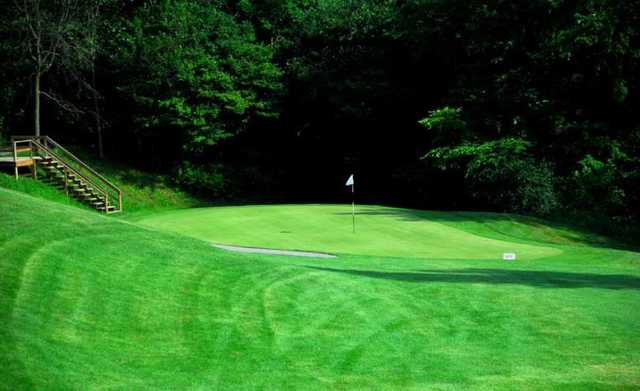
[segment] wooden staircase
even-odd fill
[[[68,195],[97,210],[106,213],[117,213],[122,211],[122,193],[120,189],[59,144],[47,136],[36,137],[32,136],[17,136],[12,138],[13,154],[16,178],[18,178],[18,165],[24,166],[28,160],[32,163],[31,172],[34,178],[38,178],[38,167],[46,175],[40,175],[39,179],[54,186]],[[29,156],[20,158],[19,151],[23,153],[28,150]]]

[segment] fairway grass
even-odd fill
[[[410,257],[352,254],[359,244],[331,251],[341,254],[335,260],[230,253],[210,247],[209,241],[151,228],[0,189],[0,389],[138,389],[230,389],[319,390],[323,389],[498,390],[636,389],[640,387],[640,253],[608,249],[602,239],[524,219],[491,215],[450,215],[433,222],[397,216],[397,239],[408,234],[404,224],[413,224],[423,237],[444,229],[448,236],[430,242],[430,246],[446,245],[451,252],[469,241],[480,252],[486,245],[492,249],[472,258],[471,251],[447,257],[444,249],[431,259],[425,246]],[[506,244],[529,253],[519,262],[502,262],[493,255]],[[207,223],[226,232],[233,227],[221,214]],[[244,233],[265,230],[252,218],[247,219]],[[371,243],[378,251],[387,247],[382,243]],[[362,218],[362,233],[366,235],[367,220]],[[343,236],[350,235],[349,216]],[[233,233],[228,240],[241,238],[243,233]],[[288,244],[271,239],[276,248]],[[325,224],[325,233],[339,239]],[[445,243],[455,237],[457,246]],[[301,241],[292,247],[309,247]]]

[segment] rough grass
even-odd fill
[[[13,175],[10,175],[0,172],[0,188],[10,189],[16,191],[24,193],[43,199],[77,207],[85,208],[85,206],[74,199],[68,196],[63,192],[51,186],[27,176],[20,176],[17,181]]]
[[[189,194],[170,185],[163,176],[148,173],[127,167],[105,160],[101,161],[90,157],[85,151],[75,151],[87,163],[121,189],[123,194],[124,213],[118,215],[119,217],[130,218],[161,211],[200,206],[202,202]],[[0,172],[0,187],[11,189],[49,200],[74,206],[87,207],[71,198],[62,192],[47,184],[34,180],[27,176],[21,176],[18,181],[11,175]]]
[[[201,201],[185,192],[180,190],[168,183],[165,176],[149,173],[109,161],[92,158],[81,152],[82,159],[120,188],[123,192],[124,217],[128,218],[155,212],[172,209],[188,208],[202,205]]]
[[[235,254],[213,249],[206,242],[170,233],[164,233],[86,211],[0,188],[0,389],[311,389],[464,389],[493,390],[532,389],[637,389],[640,385],[640,254],[585,246],[567,246],[560,255],[516,263],[467,259],[429,259],[347,255],[331,260]],[[521,236],[503,224],[500,235]]]

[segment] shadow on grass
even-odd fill
[[[130,170],[124,170],[118,175],[118,179],[123,182],[141,188],[148,188],[153,191],[158,188],[166,185],[164,179],[160,176],[141,172],[141,171],[134,170],[128,169]]]
[[[153,191],[167,184],[163,175],[145,172],[122,163],[116,161],[99,159],[88,151],[82,148],[71,146],[70,148],[73,153],[103,175],[107,176],[110,179],[115,179],[123,184],[132,185],[139,188],[147,188]]]
[[[586,228],[565,222],[553,221],[546,221],[535,217],[504,213],[483,212],[437,211],[429,211],[395,208],[386,208],[382,209],[363,207],[356,211],[356,215],[367,216],[382,216],[394,218],[401,221],[410,222],[430,221],[445,224],[457,229],[465,230],[464,226],[458,223],[473,223],[478,224],[488,231],[505,238],[555,244],[574,244],[579,243],[595,247],[637,251],[640,247],[632,243],[621,242],[612,238],[600,235]],[[523,231],[518,233],[511,230],[501,230],[499,223],[513,223]],[[536,239],[530,236],[529,232],[538,232],[543,235]],[[346,211],[334,214],[351,216],[351,212]],[[480,233],[470,229],[468,232],[476,235],[484,236]]]
[[[473,268],[469,269],[420,270],[411,272],[390,272],[346,269],[306,266],[308,268],[322,271],[340,273],[372,278],[419,283],[474,283],[497,284],[515,284],[543,288],[594,288],[618,290],[623,289],[640,289],[640,278],[628,275],[622,275],[618,274],[612,275],[599,274],[517,270]]]

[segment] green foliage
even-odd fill
[[[150,3],[138,9],[133,18],[122,26],[114,44],[119,46],[114,55],[114,60],[129,77],[119,86],[122,92],[133,99],[140,111],[135,120],[142,133],[152,133],[168,128],[181,132],[184,146],[198,151],[244,130],[252,118],[277,116],[274,97],[282,89],[280,70],[272,63],[273,49],[256,41],[252,25],[239,21],[214,5],[206,2],[188,1],[162,1]]]
[[[461,117],[462,109],[445,106],[445,107],[434,110],[430,112],[429,116],[419,121],[420,124],[433,132],[433,138],[436,143],[441,144],[449,145],[461,142],[463,140],[466,129],[466,123]]]
[[[224,197],[227,185],[224,177],[222,165],[216,164],[194,164],[188,161],[184,161],[177,170],[175,176],[175,181],[180,185],[187,189],[199,194],[205,195],[210,198],[219,198]]]
[[[640,172],[640,156],[628,155],[617,143],[609,141],[606,145],[609,152],[598,158],[590,154],[585,155],[578,163],[571,176],[565,179],[565,194],[567,199],[566,203],[576,210],[590,210],[595,213],[602,215],[618,216],[620,218],[628,218],[626,207],[632,202],[628,198],[633,195],[633,187]]]
[[[85,60],[95,55],[96,84],[103,97],[95,106],[103,108],[105,142],[108,152],[169,172],[186,160],[192,163],[180,181],[190,188],[221,190],[235,198],[286,200],[282,195],[311,199],[331,187],[335,178],[354,166],[388,179],[401,171],[406,179],[378,180],[368,192],[381,200],[432,208],[495,208],[523,211],[550,211],[554,186],[563,211],[592,213],[615,222],[640,220],[639,118],[635,113],[640,105],[640,2],[607,0],[543,0],[517,1],[413,0],[398,2],[383,0],[306,0],[238,1],[172,0],[134,1],[94,0],[84,3],[100,5],[105,17],[98,30],[75,21],[63,32],[73,44],[60,54],[78,53],[77,61],[58,62],[65,72],[49,72],[43,82],[48,92],[51,85],[65,98],[75,95]],[[0,128],[16,135],[31,127],[30,56],[15,56],[23,44],[25,28],[11,0],[0,0],[4,13],[0,33]],[[77,120],[45,100],[43,116],[61,136],[87,143],[87,118]],[[445,163],[432,150],[432,162],[449,168],[434,175],[415,159],[416,152],[445,147],[450,159]],[[503,182],[524,190],[525,194],[503,197]],[[49,15],[56,15],[63,1],[41,2]],[[438,108],[418,122],[429,131],[416,133],[416,123],[426,108]],[[425,183],[437,191],[421,192],[414,184]],[[390,184],[401,190],[385,199]],[[89,116],[97,109],[75,104]],[[306,183],[291,181],[313,171]],[[225,174],[219,182],[211,172]],[[468,192],[459,191],[465,178]],[[506,153],[493,141],[502,140]]]
[[[478,144],[469,144],[453,147],[440,147],[432,150],[424,157],[432,161],[442,169],[455,168],[462,170],[471,196],[482,203],[491,207],[521,213],[548,214],[558,206],[557,196],[554,187],[555,182],[552,167],[549,163],[536,161],[529,153],[532,144],[525,140],[512,138],[506,138]]]

